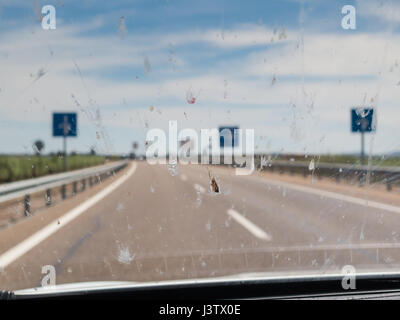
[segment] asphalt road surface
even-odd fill
[[[179,165],[176,170],[165,165],[150,165],[145,162],[132,162],[128,167],[111,179],[61,203],[57,204],[0,231],[0,288],[12,290],[40,286],[43,276],[42,267],[49,264],[56,268],[56,284],[87,281],[150,281],[213,277],[257,272],[291,274],[339,270],[349,264],[363,270],[374,270],[400,267],[400,204],[398,200],[373,199],[373,188],[368,197],[362,195],[357,187],[329,189],[297,183],[276,175],[270,177],[256,173],[250,176],[236,176],[233,169],[198,165]],[[220,188],[219,195],[211,191],[208,169],[215,178]]]

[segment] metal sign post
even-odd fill
[[[77,113],[53,113],[53,137],[63,137],[63,171],[67,171],[67,137],[77,137]]]
[[[364,165],[365,163],[365,154],[364,150],[365,146],[364,135],[364,131],[361,131],[361,155],[360,157],[361,165]]]
[[[366,164],[365,163],[365,132],[371,132],[376,130],[376,123],[374,120],[376,115],[373,108],[367,108],[362,107],[356,108],[351,109],[351,128],[352,132],[361,132],[361,151],[360,160],[362,165]]]

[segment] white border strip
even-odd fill
[[[332,199],[349,202],[355,204],[393,212],[396,213],[400,213],[400,207],[369,200],[345,195],[338,193],[333,192],[299,185],[290,183],[273,180],[265,178],[260,178],[263,179],[259,182],[264,182],[264,183],[283,187],[294,190],[311,194]]]

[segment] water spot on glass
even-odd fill
[[[122,203],[118,203],[117,208],[116,206],[116,211],[119,212],[123,210],[124,209],[124,205]]]
[[[178,175],[178,167],[177,160],[172,160],[174,161],[170,161],[172,162],[168,164],[168,169],[171,175],[171,176],[175,176]]]
[[[312,160],[310,161],[308,169],[311,171],[315,169],[315,164],[314,159],[310,159]]]
[[[200,191],[196,191],[197,196],[195,205],[197,209],[198,208],[201,206],[202,202],[201,194]]]
[[[276,75],[274,74],[271,81],[271,86],[273,86],[276,82]]]
[[[118,261],[121,263],[125,264],[129,264],[134,260],[135,254],[131,254],[130,251],[129,247],[121,244],[118,244]]]
[[[151,65],[149,60],[148,57],[145,57],[143,62],[144,64],[145,73],[148,74],[151,70]]]
[[[127,31],[125,21],[125,17],[123,16],[121,17],[120,18],[119,26],[118,31],[118,33],[121,39],[124,39],[126,35]]]
[[[286,31],[284,27],[283,26],[280,32],[278,38],[279,36],[279,40],[286,39]]]

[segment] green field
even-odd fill
[[[0,155],[0,183],[9,182],[43,176],[54,173],[58,173],[63,171],[63,157],[55,155],[51,156],[40,156],[34,155],[28,156]],[[67,157],[67,171],[103,164],[107,157],[94,155],[73,155]]]

